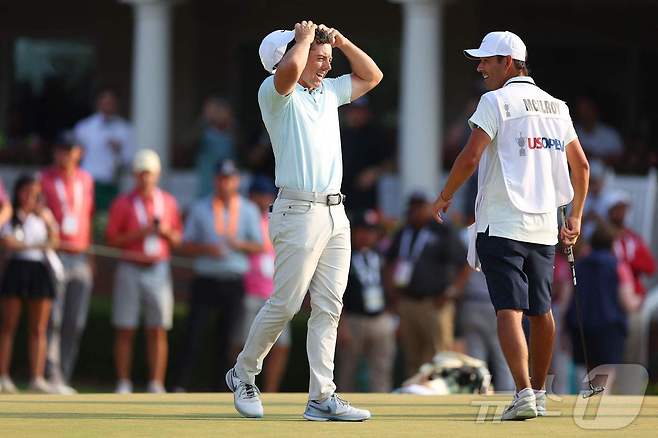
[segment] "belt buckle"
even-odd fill
[[[335,194],[333,194],[327,195],[326,202],[328,206],[340,205],[343,200],[343,196],[339,193]]]

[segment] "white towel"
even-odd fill
[[[481,270],[480,260],[477,254],[476,246],[477,232],[476,227],[476,223],[472,223],[467,229],[468,237],[468,244],[467,261],[471,268],[477,271]]]

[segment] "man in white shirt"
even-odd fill
[[[515,381],[517,392],[512,403],[502,415],[502,420],[521,420],[545,414],[545,381],[550,364],[555,333],[555,325],[550,308],[554,252],[558,240],[557,207],[573,201],[567,224],[558,233],[563,244],[572,246],[578,238],[588,183],[589,165],[574,130],[566,104],[541,90],[528,75],[526,46],[518,36],[510,32],[491,32],[484,37],[480,48],[465,51],[465,56],[479,61],[477,71],[482,74],[486,87],[491,91],[483,95],[474,114],[469,120],[472,132],[466,145],[456,160],[445,185],[433,206],[437,221],[442,222],[441,212],[446,212],[456,191],[479,166],[474,230],[469,247],[469,263],[476,266],[479,257],[496,313],[501,346]],[[525,313],[530,319],[530,372],[528,366],[528,350],[521,322]]]
[[[276,253],[274,279],[275,291],[256,317],[235,366],[226,375],[227,386],[234,392],[235,407],[244,417],[263,417],[263,409],[254,377],[262,370],[262,362],[286,324],[300,308],[307,291],[311,298],[311,315],[308,323],[307,350],[310,368],[309,400],[303,417],[313,421],[362,421],[370,417],[369,411],[354,408],[335,394],[336,387],[333,381],[334,357],[338,323],[342,308],[342,296],[346,288],[350,259],[350,230],[343,203],[344,197],[340,192],[342,176],[342,160],[337,108],[365,94],[380,82],[383,75],[371,58],[335,29],[307,21],[295,24],[295,31],[274,31],[264,38],[258,51],[265,70],[273,74],[264,80],[258,92],[258,98],[263,120],[270,136],[275,158],[276,183],[279,194],[272,208],[269,232]],[[353,73],[330,79],[324,78],[331,69],[333,47],[339,49],[349,61]]]
[[[622,157],[624,150],[623,142],[620,134],[615,128],[601,122],[599,114],[599,109],[596,103],[590,97],[580,96],[576,102],[576,118],[577,122],[575,128],[583,148],[590,160],[597,158],[603,160],[606,164],[613,165],[617,164]]]
[[[118,193],[118,179],[122,167],[127,166],[131,163],[135,152],[135,147],[132,128],[128,122],[118,115],[118,99],[115,92],[110,89],[104,89],[99,92],[96,103],[97,112],[78,122],[74,129],[75,140],[84,147],[84,154],[81,167],[92,175],[95,185],[95,208],[99,211],[105,211]]]

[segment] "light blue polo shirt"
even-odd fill
[[[258,100],[263,120],[269,134],[275,158],[276,187],[311,192],[325,192],[336,193],[340,191],[343,171],[338,112],[338,107],[350,102],[352,90],[350,73],[336,78],[324,78],[320,87],[311,92],[298,83],[289,95],[281,96],[275,89],[273,75],[265,79],[259,88]]]
[[[219,244],[222,239],[215,230],[214,214],[211,195],[198,201],[193,205],[185,223],[183,239],[186,242],[191,242],[203,244]],[[221,258],[216,258],[204,256],[197,257],[194,262],[194,270],[198,275],[224,279],[237,279],[249,270],[249,261],[246,253],[231,250],[227,245],[228,254]],[[236,240],[248,241],[262,243],[263,239],[260,222],[260,214],[257,207],[249,200],[241,197],[236,235]],[[227,208],[225,211],[224,223],[227,224],[229,220]]]

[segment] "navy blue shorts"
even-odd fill
[[[551,309],[551,290],[553,278],[555,246],[523,242],[501,237],[489,236],[488,229],[486,233],[477,233],[476,248],[486,280],[491,300],[496,311],[506,309],[522,310],[526,315],[532,316],[543,315]]]

